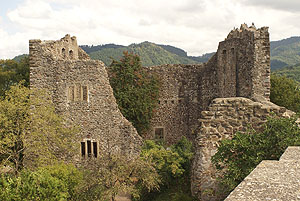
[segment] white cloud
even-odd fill
[[[67,33],[77,36],[79,44],[98,44],[113,43],[127,45],[131,43],[136,43],[144,41],[149,41],[157,43],[173,45],[183,49],[187,51],[189,55],[199,55],[216,50],[219,41],[223,40],[234,26],[239,26],[242,22],[250,23],[255,22],[257,27],[269,25],[272,39],[275,40],[294,35],[299,35],[300,29],[297,22],[300,16],[299,13],[286,9],[278,10],[274,8],[280,6],[280,2],[276,0],[276,5],[270,6],[265,5],[261,1],[255,0],[256,4],[250,3],[250,0],[226,0],[222,1],[216,0],[188,0],[184,1],[180,0],[128,0],[124,1],[114,0],[37,0],[24,0],[24,2],[17,7],[9,11],[7,15],[13,25],[18,27],[20,31],[9,36],[6,31],[2,29],[0,41],[2,47],[0,47],[0,58],[7,57],[12,57],[28,49],[28,40],[34,38],[39,38],[43,40],[54,39],[58,39],[62,37]],[[298,1],[289,0],[285,1],[286,8],[296,6]],[[5,49],[10,51],[5,52]]]

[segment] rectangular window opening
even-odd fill
[[[81,85],[77,84],[76,86],[75,84],[75,96],[74,94],[75,98],[75,101],[81,101],[81,95],[82,97],[81,92]]]
[[[85,146],[85,142],[81,142],[81,153],[82,157],[85,157],[86,153],[85,152],[86,147]]]
[[[97,146],[97,142],[93,142],[93,153],[95,158],[97,158],[98,151]]]
[[[72,101],[73,103],[74,99],[74,86],[69,86],[68,91],[68,97],[69,101]]]
[[[89,158],[91,155],[92,148],[91,147],[91,141],[89,140],[87,140],[87,153]]]
[[[164,140],[164,128],[155,128],[155,139]]]
[[[82,86],[82,100],[84,101],[88,101],[88,91],[87,86]]]

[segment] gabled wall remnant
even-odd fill
[[[106,151],[121,152],[129,155],[138,154],[142,140],[131,123],[126,120],[120,112],[116,103],[111,86],[110,86],[105,66],[101,61],[90,60],[89,56],[80,48],[77,45],[76,38],[67,35],[59,41],[52,41],[30,40],[29,44],[30,62],[30,86],[34,88],[40,88],[47,89],[51,94],[52,100],[56,107],[57,112],[63,115],[69,120],[80,126],[82,130],[77,143],[82,146],[78,152],[78,156],[86,157],[91,156],[97,156]]]

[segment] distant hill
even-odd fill
[[[274,74],[282,76],[285,76],[294,80],[300,83],[300,63],[295,65],[294,65],[281,68],[282,69],[278,69],[272,72]]]
[[[21,62],[19,61],[27,56],[29,55],[27,54],[23,54],[21,55],[15,56],[12,60],[16,61],[17,62]]]
[[[274,70],[279,69],[283,67],[294,65],[300,63],[300,37],[292,37],[278,41],[273,41],[270,43],[271,57],[271,69]]]
[[[128,46],[120,46],[113,44],[94,46],[79,46],[82,48],[89,54],[92,59],[97,59],[103,61],[107,65],[111,65],[112,59],[119,60],[122,56],[124,51],[132,52],[140,56],[143,66],[150,66],[166,64],[194,64],[206,62],[211,57],[213,53],[203,55],[198,57],[188,56],[186,52],[179,48],[173,46],[167,45],[160,45],[146,41],[138,44],[132,44]]]

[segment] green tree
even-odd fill
[[[104,200],[102,201],[110,200],[114,201],[116,196],[123,193],[131,195],[136,198],[138,198],[140,194],[140,186],[149,191],[153,189],[159,189],[160,178],[152,162],[148,160],[143,160],[138,157],[133,159],[129,159],[125,156],[114,154],[108,153],[106,154],[102,154],[99,158],[93,159],[88,160],[84,166],[84,170],[85,183],[83,183],[81,190],[81,195],[77,200]]]
[[[295,81],[286,77],[283,76],[271,75],[271,89],[270,98],[271,102],[272,102],[280,106],[286,107],[286,108],[296,112],[300,112],[300,91],[299,84]]]
[[[120,61],[114,60],[108,69],[110,77],[110,83],[113,89],[115,98],[120,109],[122,113],[133,125],[137,130],[139,134],[143,134],[149,127],[151,118],[155,107],[158,101],[158,96],[159,84],[158,79],[146,73],[141,64],[140,59],[137,55],[131,54],[125,51],[124,54]]]
[[[67,160],[73,157],[76,149],[75,136],[78,131],[73,125],[66,126],[64,119],[55,113],[55,110],[49,96],[46,91],[30,89],[19,84],[11,87],[0,100],[0,168],[5,166],[13,169],[16,174],[24,166],[33,168],[42,165],[52,164],[58,160]]]
[[[182,136],[182,139],[177,143],[169,147],[163,146],[162,142],[157,142],[150,140],[145,141],[144,145],[141,152],[141,158],[152,161],[155,165],[155,167],[161,178],[162,182],[160,186],[160,191],[153,191],[149,192],[142,189],[142,201],[158,200],[195,200],[190,193],[190,163],[193,156],[192,143]]]
[[[142,149],[141,153],[141,157],[145,159],[153,161],[155,164],[156,168],[161,176],[165,184],[168,184],[171,178],[176,178],[182,176],[187,169],[188,171],[190,161],[193,155],[192,150],[192,144],[184,136],[178,143],[170,147],[165,147],[161,144],[151,140],[146,140]]]
[[[274,117],[268,119],[264,126],[264,130],[260,132],[250,129],[245,133],[237,132],[232,139],[233,140],[228,139],[221,141],[216,154],[212,157],[212,161],[220,172],[221,176],[219,178],[221,188],[226,195],[235,188],[262,160],[278,160],[279,158],[288,146],[300,146],[300,130],[298,126],[295,122],[296,118],[280,118]]]
[[[20,60],[20,62],[17,62],[13,60],[0,60],[0,96],[3,96],[7,90],[8,90],[11,85],[16,84],[23,80],[23,85],[25,86],[29,86],[29,60],[28,55]]]
[[[47,166],[37,169],[36,171],[22,170],[18,176],[6,174],[0,175],[0,200],[11,201],[36,200],[55,201],[71,200],[75,200],[77,193],[77,188],[82,181],[82,173],[78,170],[72,165],[68,165],[61,163],[51,166]]]

